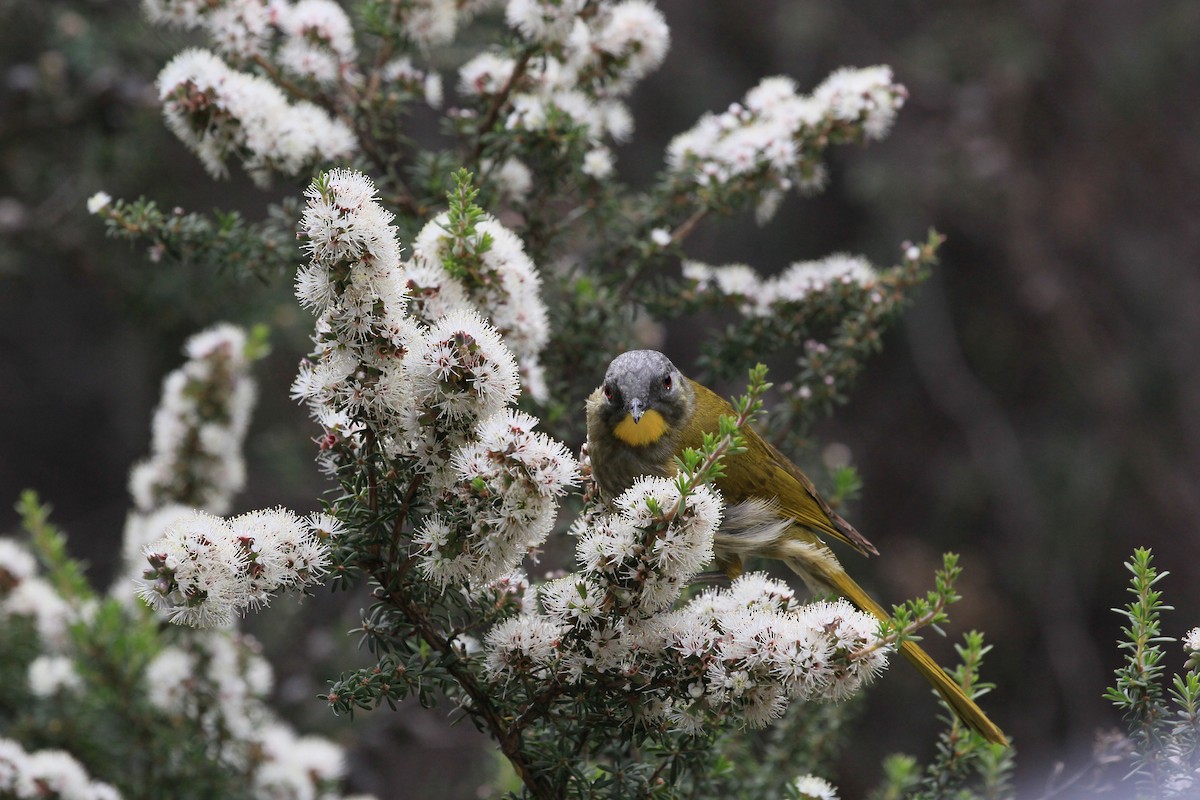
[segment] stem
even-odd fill
[[[545,777],[533,770],[522,749],[520,720],[510,725],[504,716],[498,711],[486,689],[477,682],[476,677],[457,656],[448,640],[443,636],[418,603],[414,602],[401,586],[390,592],[388,596],[393,605],[403,613],[422,639],[442,656],[453,656],[445,661],[444,667],[472,701],[472,710],[482,719],[532,796],[544,800],[555,800],[559,795]],[[383,580],[387,575],[378,573],[373,576],[381,586],[386,585]]]
[[[501,110],[507,102],[510,95],[517,83],[524,75],[533,54],[533,49],[526,49],[514,66],[513,70],[504,86],[496,95],[476,132],[476,140],[467,163],[473,167],[477,166],[484,148],[483,135],[494,126]]]
[[[672,242],[677,244],[683,241],[709,213],[709,208],[702,207],[697,209],[682,223],[672,232],[671,237]],[[627,301],[629,295],[644,275],[650,264],[649,259],[642,259],[639,264],[621,285],[618,291],[618,297],[622,302]]]

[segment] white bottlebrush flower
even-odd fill
[[[227,524],[245,558],[246,564],[245,584],[242,588],[247,604],[253,607],[265,604],[273,593],[282,589],[303,588],[317,583],[324,574],[328,561],[328,545],[314,536],[308,524],[287,509],[278,508],[250,512],[229,520]]]
[[[152,422],[151,456],[131,469],[130,490],[139,512],[149,513],[171,504],[184,504],[217,513],[224,513],[244,483],[245,469],[241,450],[255,398],[255,388],[245,356],[246,333],[233,325],[220,324],[190,337],[184,348],[188,361],[164,380],[162,396]]]
[[[468,243],[460,241],[446,230],[449,218],[444,212],[426,224],[413,243],[413,257],[406,267],[413,298],[413,313],[428,324],[433,324],[442,317],[456,311],[475,310],[488,319],[501,335],[517,360],[527,391],[541,402],[546,399],[541,373],[540,355],[549,339],[548,313],[540,294],[541,278],[519,237],[488,214],[476,223]],[[452,253],[461,253],[464,247],[475,256],[465,259],[459,254],[455,275],[451,274],[446,262]],[[485,249],[482,244],[485,238],[491,241]]]
[[[28,679],[30,690],[37,697],[47,697],[62,693],[72,693],[83,689],[83,682],[76,669],[72,659],[64,656],[40,655],[31,662],[28,669]]]
[[[144,551],[150,567],[137,582],[139,594],[151,607],[169,612],[171,621],[199,627],[223,626],[232,622],[241,599],[246,563],[223,519],[199,511],[169,526],[161,539],[146,547]]]
[[[666,247],[671,243],[672,237],[670,231],[665,228],[656,228],[651,231],[650,237],[652,242],[659,247]]]
[[[510,82],[515,66],[515,60],[491,51],[484,51],[459,67],[459,90],[465,95],[489,96],[497,94]]]
[[[87,210],[89,214],[95,215],[110,205],[113,199],[111,195],[103,191],[98,191],[90,197],[87,202]]]
[[[737,264],[715,267],[692,261],[683,264],[683,276],[696,282],[697,291],[715,293],[737,299],[739,311],[746,316],[769,316],[779,312],[782,305],[802,302],[811,296],[840,290],[846,286],[870,288],[878,278],[878,272],[864,257],[845,254],[835,254],[820,260],[794,263],[778,275],[764,278],[747,265]]]
[[[411,379],[411,407],[426,409],[451,427],[465,422],[469,426],[494,414],[515,400],[520,386],[515,360],[497,331],[474,311],[463,310],[450,313],[443,317],[415,342],[404,362],[404,368]]]
[[[357,55],[351,22],[340,5],[332,0],[299,0],[281,18],[281,27],[289,37],[318,43],[336,56],[340,63],[347,64],[356,61]]]
[[[661,12],[652,4],[643,0],[624,0],[613,5],[609,11],[607,18],[598,28],[593,39],[594,46],[616,60],[619,65],[617,83],[623,87],[630,86],[660,66],[668,50],[670,41],[669,30]]]
[[[270,12],[265,0],[228,0],[223,4],[210,8],[203,18],[203,25],[210,39],[218,51],[234,59],[247,60],[266,54],[273,31]]]
[[[274,592],[289,589],[301,589],[319,582],[328,559],[328,543],[315,535],[305,522],[284,508],[248,513],[228,521],[197,511],[170,524],[161,539],[144,548],[149,567],[137,582],[138,594],[150,605],[169,614],[171,621],[196,627],[215,627],[229,624],[235,615],[265,604]]]
[[[77,612],[55,589],[50,583],[39,577],[32,575],[23,579],[4,594],[0,594],[0,618],[11,616],[22,616],[32,619],[39,639],[45,648],[53,651],[65,648],[68,641],[68,625],[77,618]]]
[[[877,272],[864,257],[844,254],[835,254],[819,261],[796,262],[782,273],[764,283],[761,297],[767,304],[779,302],[793,302],[802,300],[810,294],[823,292],[838,284],[855,284],[861,286],[869,286],[877,279]]]
[[[838,792],[828,781],[813,775],[809,774],[796,778],[791,785],[792,791],[800,796],[805,800],[839,800]]]
[[[571,628],[591,627],[601,616],[604,592],[599,584],[582,576],[572,575],[542,584],[539,588],[538,597],[548,616],[561,624]]]
[[[0,538],[0,598],[11,588],[27,578],[33,577],[37,571],[37,562],[33,555],[22,545],[12,539],[6,538]]]
[[[1184,635],[1182,642],[1184,649],[1190,652],[1200,652],[1200,627],[1194,627]]]
[[[181,648],[169,646],[160,651],[147,665],[145,675],[148,699],[154,707],[168,713],[178,713],[184,710],[187,701],[192,695],[195,683],[196,661],[195,657]]]
[[[29,798],[50,796],[65,798],[87,798],[92,796],[91,783],[85,770],[73,756],[62,750],[40,750],[28,754],[22,773],[18,777],[15,787],[16,797]]]
[[[506,20],[509,25],[520,32],[527,41],[549,44],[563,43],[571,32],[576,19],[586,4],[586,0],[508,0],[505,11]]]
[[[341,122],[311,103],[290,104],[276,84],[258,76],[233,70],[212,52],[190,48],[177,55],[160,73],[157,81],[167,126],[196,154],[214,178],[227,175],[226,161],[231,154],[241,158],[254,181],[266,186],[273,171],[293,175],[319,160],[345,158],[357,149],[353,133]]]
[[[817,157],[835,133],[838,141],[881,138],[887,131],[905,97],[905,89],[894,82],[887,67],[864,70],[842,70],[833,75],[810,96],[797,95],[795,85],[788,78],[768,77],[748,92],[743,102],[734,104],[721,115],[705,114],[693,128],[675,137],[667,149],[668,168],[685,179],[701,185],[730,184],[742,191],[761,194],[795,187],[805,191],[822,186],[826,172]],[[769,218],[773,201],[761,210]]]
[[[683,580],[688,579],[713,558],[712,539],[722,517],[722,504],[719,496],[707,486],[702,485],[695,488],[660,536],[656,538],[651,554],[656,568],[669,576]],[[617,498],[614,505],[629,522],[643,529],[659,524],[663,515],[674,511],[679,502],[680,495],[678,487],[672,479],[643,477]]]
[[[861,123],[868,138],[881,139],[886,135],[904,101],[905,95],[896,85],[890,68],[885,65],[859,69],[841,69],[830,75],[813,93],[814,99],[825,106],[832,116],[840,120]]]
[[[878,631],[878,621],[872,616],[859,610],[843,598],[832,602],[820,601],[804,608],[799,615],[802,621],[813,629],[821,631],[828,641],[831,650],[852,653],[874,642]],[[824,690],[828,697],[837,700],[850,696],[859,689],[862,684],[871,680],[887,666],[889,648],[880,647],[860,658],[835,661],[829,685]]]
[[[590,150],[585,154],[581,169],[583,173],[598,180],[602,180],[610,176],[614,170],[613,157],[611,151],[603,145],[598,145]]]
[[[404,4],[400,9],[400,18],[401,26],[408,38],[423,50],[450,43],[457,33],[459,19],[456,0],[413,0]]]
[[[550,665],[561,646],[563,630],[548,618],[531,614],[523,614],[500,623],[490,630],[485,639],[488,651],[485,667],[494,676],[501,676],[506,674],[535,672]]]
[[[501,193],[517,202],[523,202],[532,188],[533,182],[532,175],[528,167],[517,158],[509,158],[497,167],[489,162],[484,165],[485,171],[490,173],[492,179]]]
[[[578,465],[565,448],[534,429],[537,419],[510,409],[499,412],[478,424],[472,440],[455,450],[447,472],[434,482],[442,487],[434,499],[438,512],[427,518],[413,540],[419,554],[419,567],[426,576],[443,586],[453,584],[483,585],[512,572],[530,549],[540,546],[553,525],[557,509],[557,498],[578,479]]]

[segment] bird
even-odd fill
[[[741,574],[744,558],[758,556],[782,560],[816,594],[836,593],[882,621],[891,617],[845,570],[825,539],[836,539],[864,555],[878,555],[878,550],[826,502],[804,472],[749,426],[742,429],[743,451],[725,455],[722,474],[714,481],[726,505],[726,516],[714,538],[715,567],[729,579]],[[610,361],[603,383],[586,400],[588,458],[601,501],[610,504],[642,476],[670,477],[677,473],[676,458],[687,448],[700,448],[705,433],[717,433],[720,417],[737,414],[729,402],[705,386],[683,375],[667,356],[655,350],[628,350]],[[1006,736],[935,660],[913,641],[904,641],[898,649],[939,693],[959,719],[990,742],[1008,745]]]

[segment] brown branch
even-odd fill
[[[691,234],[696,227],[709,213],[709,208],[702,207],[697,209],[682,223],[672,232],[671,237],[672,243],[678,244]],[[629,295],[643,277],[650,264],[649,259],[642,261],[638,267],[631,273],[621,285],[617,292],[619,300],[623,302],[628,300]]]
[[[402,588],[397,588],[388,593],[389,601],[403,613],[420,637],[439,654],[452,657],[443,666],[472,701],[473,711],[482,719],[532,796],[544,800],[552,800],[559,796],[545,776],[534,771],[522,749],[521,731],[529,722],[518,727],[518,720],[511,723],[496,707],[486,689],[477,682],[476,678],[458,657],[449,640],[444,637],[419,604],[412,600]],[[375,580],[382,586],[387,575],[375,573]],[[526,717],[535,705],[531,705],[521,717]]]
[[[467,162],[468,165],[476,166],[482,154],[484,145],[483,140],[484,134],[492,128],[498,119],[500,111],[508,101],[510,95],[517,83],[524,75],[533,54],[533,49],[527,49],[522,54],[515,65],[509,79],[493,99],[492,103],[477,129],[475,145]]]

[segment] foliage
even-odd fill
[[[148,19],[205,36],[211,50],[184,49],[161,70],[157,88],[167,126],[217,180],[236,162],[259,188],[307,185],[305,208],[288,196],[256,220],[237,210],[199,214],[96,194],[88,204],[114,238],[142,242],[155,265],[198,268],[235,283],[290,284],[315,319],[311,350],[291,388],[318,425],[318,465],[335,483],[323,513],[303,522],[285,509],[219,519],[245,478],[239,454],[252,400],[245,369],[263,351],[262,337],[213,328],[188,344],[189,363],[166,381],[151,458],[134,469],[126,555],[146,597],[178,623],[225,626],[281,589],[307,587],[328,572],[337,586],[371,588],[359,635],[375,663],[332,681],[325,701],[346,715],[415,698],[423,705],[444,703],[493,737],[528,797],[831,796],[823,779],[847,738],[854,696],[921,627],[944,624],[960,570],[949,554],[929,595],[902,603],[881,626],[843,601],[800,604],[787,584],[756,574],[705,592],[692,587],[710,556],[723,501],[709,488],[772,388],[760,363],[732,417],[677,461],[674,478],[647,479],[603,505],[561,440],[579,439],[578,400],[594,386],[610,354],[639,343],[636,318],[676,319],[716,311],[735,322],[701,332],[696,375],[728,379],[762,357],[786,365],[765,429],[790,452],[848,396],[866,361],[937,260],[941,235],[902,245],[899,264],[881,271],[856,255],[797,262],[770,278],[743,264],[715,267],[685,258],[684,243],[709,217],[753,211],[761,225],[772,220],[784,191],[821,189],[827,148],[883,138],[908,94],[885,67],[839,71],[807,95],[786,78],[766,78],[725,113],[705,116],[668,146],[662,171],[648,187],[630,188],[615,180],[611,148],[633,129],[624,98],[662,59],[669,39],[661,13],[643,1],[508,2],[502,24],[489,3],[365,2],[354,19],[333,2],[146,0]],[[0,566],[4,732],[29,747],[68,749],[92,776],[132,796],[334,796],[345,768],[336,745],[293,734],[264,703],[269,681],[252,641],[228,628],[198,633],[165,627],[123,595],[96,596],[31,494],[20,503],[25,525],[47,570],[44,581],[14,546]],[[1138,773],[1159,791],[1174,791],[1194,766],[1200,685],[1194,669],[1172,684],[1173,720],[1161,688],[1157,582],[1145,553],[1133,568],[1138,601],[1127,608],[1130,661],[1109,697],[1130,716]],[[905,755],[888,759],[877,798],[1011,797],[1012,751],[984,742],[950,714],[928,767]],[[520,569],[547,541],[568,488],[586,489],[575,524],[576,570],[537,582]],[[982,634],[967,634],[954,678],[971,697],[984,695]],[[446,47],[471,23],[498,41],[469,59]],[[835,506],[853,499],[861,485],[852,467],[828,477]],[[408,130],[417,116],[436,116],[441,138],[424,140]],[[447,105],[441,72],[454,61],[457,95]],[[0,751],[14,765],[27,754]]]

